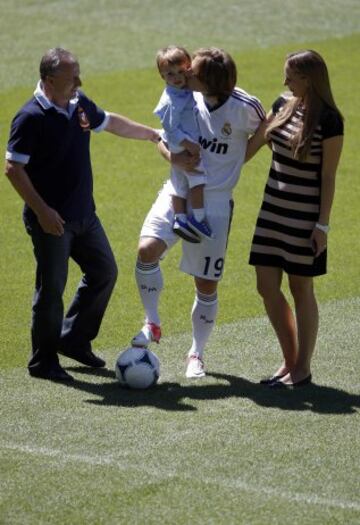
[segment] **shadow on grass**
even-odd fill
[[[190,404],[188,400],[217,400],[235,397],[251,400],[259,406],[290,411],[309,411],[322,414],[354,414],[360,406],[360,395],[355,395],[339,389],[313,383],[304,387],[295,389],[277,390],[233,375],[208,372],[206,379],[183,385],[178,383],[165,382],[146,390],[130,390],[121,388],[114,378],[114,372],[107,369],[99,369],[95,370],[84,367],[67,367],[68,370],[101,378],[114,379],[114,382],[104,382],[94,383],[76,379],[73,383],[69,383],[68,386],[99,397],[99,399],[85,401],[94,405],[131,407],[150,406],[169,411],[194,411],[198,409]],[[218,382],[215,384],[209,384],[209,378],[213,378]]]

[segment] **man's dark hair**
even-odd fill
[[[61,66],[62,62],[77,62],[76,58],[71,52],[59,47],[53,48],[47,51],[42,58],[40,64],[40,76],[41,80],[45,80],[47,76],[53,76]]]
[[[200,58],[199,80],[207,86],[208,90],[206,94],[210,96],[217,96],[221,100],[228,98],[231,94],[235,86],[237,78],[237,71],[235,63],[231,56],[222,49],[214,48],[201,48],[193,53],[193,58]]]

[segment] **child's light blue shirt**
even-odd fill
[[[164,131],[164,140],[168,143],[170,151],[178,152],[184,149],[179,145],[185,138],[198,144],[199,134],[194,112],[195,100],[194,102],[193,92],[188,89],[181,89],[170,86],[166,86],[163,92],[158,104],[153,112],[160,118]]]

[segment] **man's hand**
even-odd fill
[[[13,161],[7,160],[5,166],[5,172],[11,183],[17,192],[33,211],[36,215],[41,226],[44,232],[54,235],[59,236],[63,235],[64,231],[63,225],[65,222],[59,214],[46,203],[36,190],[25,170],[23,164]]]
[[[200,155],[200,144],[196,143],[186,139],[185,139],[179,144],[193,156],[197,156]]]
[[[192,172],[196,173],[196,168],[200,161],[200,156],[199,152],[195,155],[191,155],[188,151],[184,151],[179,153],[170,153],[170,163],[188,172]]]
[[[56,236],[62,236],[64,233],[64,226],[65,222],[62,218],[57,212],[57,211],[49,207],[48,207],[43,210],[37,216],[39,223],[44,232]]]

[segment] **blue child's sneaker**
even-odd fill
[[[187,222],[183,222],[182,220],[177,217],[175,217],[172,228],[174,233],[175,233],[183,239],[188,242],[195,243],[200,243],[200,240],[199,235],[188,226]]]
[[[187,218],[189,228],[192,230],[201,237],[205,238],[209,240],[213,240],[215,237],[208,222],[206,218],[201,221],[200,222],[195,219],[194,215],[192,215]]]

